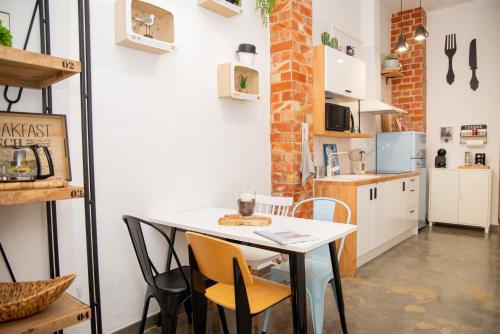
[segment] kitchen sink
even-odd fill
[[[336,176],[331,176],[323,178],[320,180],[340,181],[346,181],[344,182],[352,181],[356,181],[369,179],[378,178],[382,176],[376,175],[334,175]]]

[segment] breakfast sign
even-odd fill
[[[67,137],[66,116],[64,115],[5,112],[0,112],[0,163],[7,163],[13,159],[13,148],[35,145],[48,148],[54,165],[54,176],[62,179],[71,180],[71,173]],[[26,150],[28,160],[32,160],[36,159],[30,149]],[[42,165],[42,169],[45,171],[47,166]],[[46,163],[44,158],[42,163]]]

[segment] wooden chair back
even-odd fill
[[[219,283],[234,285],[234,278],[233,259],[237,259],[245,285],[249,286],[253,284],[253,280],[247,263],[240,249],[236,245],[222,240],[197,233],[191,232],[186,232],[186,238],[188,243],[191,247],[193,253],[200,273],[207,278]]]
[[[289,210],[293,203],[293,197],[278,197],[256,194],[256,203],[255,212],[263,214],[270,214],[284,216],[288,216]]]

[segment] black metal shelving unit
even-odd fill
[[[84,201],[86,232],[86,249],[88,273],[89,303],[91,311],[91,334],[102,334],[102,326],[100,292],[97,234],[95,186],[93,148],[91,67],[89,5],[89,0],[77,0],[78,6],[79,48],[79,58],[81,64],[80,81],[81,119],[83,179],[85,191]],[[48,201],[46,205],[46,218],[48,234],[49,264],[49,271],[52,279],[60,274],[58,235],[57,206],[56,201]],[[36,16],[38,13],[40,29],[40,53],[50,55],[51,51],[50,21],[49,10],[49,0],[35,0],[35,4],[23,49],[26,50]],[[42,113],[49,114],[53,113],[52,100],[52,87],[41,88],[42,100]],[[20,100],[24,89],[20,87],[14,99],[9,98],[9,87],[6,86],[3,95],[8,104],[7,112],[11,110],[12,106]],[[6,255],[0,243],[1,255],[5,261],[10,274],[13,280],[16,280]]]

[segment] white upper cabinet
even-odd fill
[[[364,100],[366,96],[366,66],[364,62],[357,59],[330,47],[324,47],[324,87],[327,98],[336,97],[336,96],[345,97],[352,100]]]

